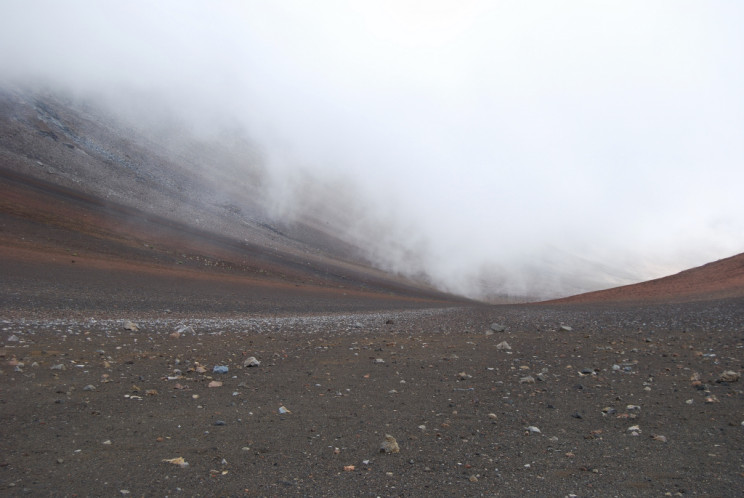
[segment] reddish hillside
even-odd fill
[[[636,284],[619,287],[606,290],[587,293],[551,301],[553,303],[627,302],[654,301],[652,302],[667,301],[682,302],[729,298],[744,297],[744,253],[684,271],[674,275]]]
[[[63,314],[120,308],[139,312],[169,309],[193,314],[197,301],[212,312],[275,312],[279,310],[334,311],[434,306],[465,300],[440,292],[427,285],[375,269],[361,256],[361,252],[311,220],[299,219],[289,222],[269,216],[260,200],[265,194],[249,163],[234,182],[218,182],[213,170],[203,165],[216,161],[230,162],[209,149],[179,149],[176,155],[161,143],[127,129],[116,122],[54,98],[0,89],[0,304],[0,315],[56,310]],[[229,189],[232,184],[239,184],[239,195]]]

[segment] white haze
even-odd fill
[[[597,289],[657,277],[744,251],[744,3],[732,1],[364,1],[239,1],[193,2],[4,0],[0,6],[0,67],[6,79],[59,85],[80,95],[122,99],[122,112],[136,106],[121,95],[149,96],[197,133],[208,136],[227,126],[240,126],[259,148],[270,176],[274,212],[287,215],[315,208],[382,267],[410,275],[423,275],[440,288],[477,297],[500,294],[548,297]]]

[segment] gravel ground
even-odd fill
[[[106,496],[122,495],[187,496],[422,496],[526,495],[530,496],[739,495],[744,486],[744,397],[741,381],[720,381],[724,371],[742,372],[744,360],[744,301],[738,299],[678,305],[614,306],[609,305],[462,307],[406,311],[240,318],[163,318],[113,317],[103,320],[19,319],[0,323],[2,362],[0,377],[1,492],[13,495]],[[380,453],[380,445],[388,434],[399,443],[399,453]],[[488,332],[493,322],[506,326],[503,332]],[[256,368],[243,365],[250,356],[261,362]],[[187,467],[164,461],[183,457]],[[214,373],[214,366],[228,366],[228,373]],[[140,330],[126,330],[130,319]]]

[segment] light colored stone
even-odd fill
[[[380,446],[380,452],[389,454],[392,453],[400,453],[400,448],[398,444],[396,439],[391,435],[387,434],[384,440]]]
[[[729,383],[736,382],[740,379],[740,375],[738,372],[731,370],[727,370],[722,373],[719,377],[718,382],[727,382]]]
[[[134,331],[139,331],[139,326],[135,323],[131,321],[127,320],[124,324],[124,328],[125,330]]]
[[[248,357],[244,362],[243,366],[248,368],[249,367],[257,367],[259,366],[261,362],[254,357]]]

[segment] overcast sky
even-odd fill
[[[0,4],[0,67],[7,78],[44,78],[84,93],[105,93],[107,88],[128,87],[170,101],[194,126],[206,128],[222,119],[238,120],[264,150],[275,179],[295,176],[298,170],[345,185],[359,201],[367,218],[359,227],[384,226],[388,237],[366,240],[383,265],[405,272],[407,263],[396,253],[417,253],[417,263],[440,287],[472,294],[471,281],[491,277],[503,292],[557,293],[591,289],[661,276],[744,251],[744,3],[736,1],[409,1],[230,1],[192,2],[3,0]],[[365,244],[363,232],[351,234]]]

